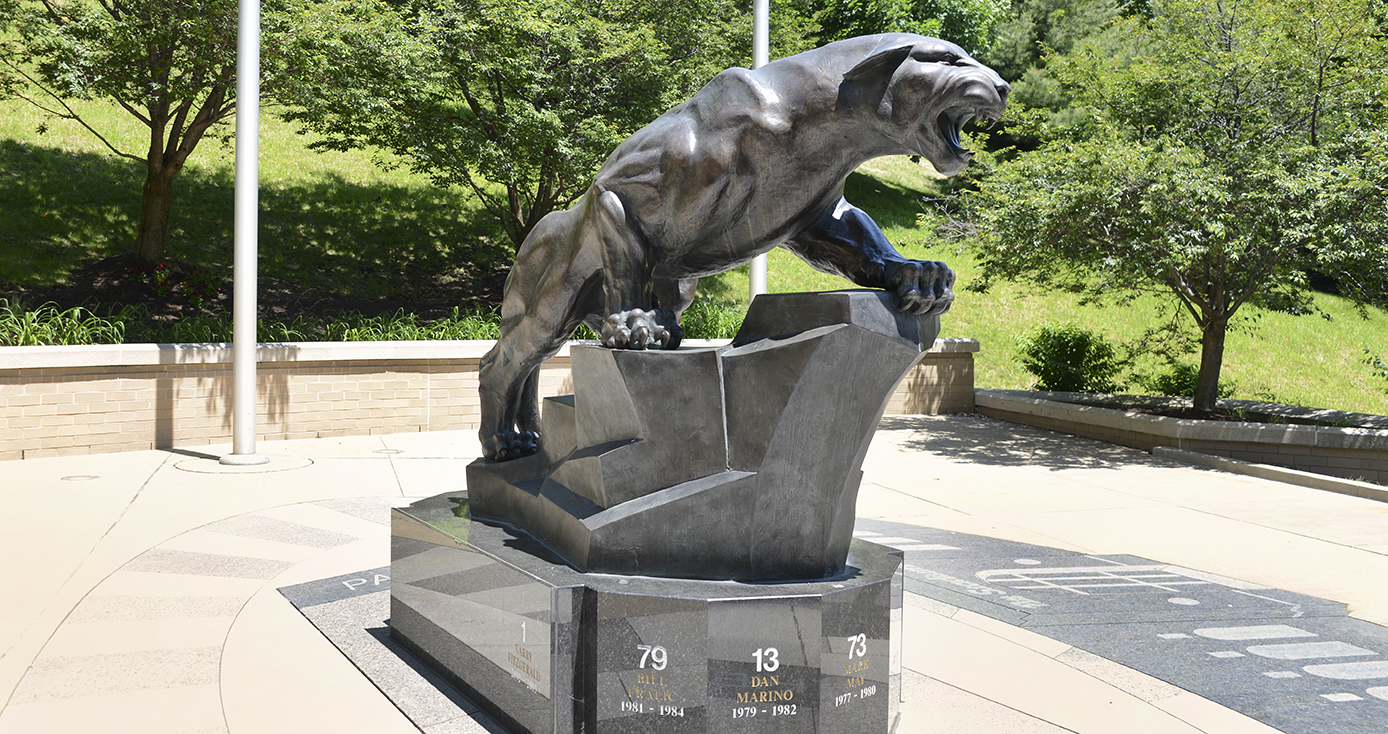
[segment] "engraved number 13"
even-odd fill
[[[755,650],[754,656],[756,659],[757,672],[775,672],[779,667],[778,652],[777,648],[771,647]]]

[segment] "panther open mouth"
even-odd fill
[[[936,123],[941,139],[945,142],[947,150],[957,159],[966,163],[971,160],[973,152],[963,147],[961,140],[962,129],[968,122],[976,118],[987,121],[990,127],[997,119],[985,111],[982,115],[977,108],[965,105],[948,108],[937,117]]]

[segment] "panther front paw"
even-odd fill
[[[651,348],[675,349],[682,340],[682,330],[673,311],[633,309],[609,315],[602,325],[601,345],[611,348],[640,350]]]
[[[912,315],[939,315],[948,311],[954,299],[952,288],[955,278],[953,271],[942,262],[909,260],[900,262],[888,263],[885,270],[886,289],[895,291],[898,297],[898,310]]]
[[[532,431],[502,431],[494,434],[483,441],[482,451],[485,458],[495,461],[507,461],[535,454],[538,450],[539,434]]]

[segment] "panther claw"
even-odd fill
[[[538,452],[539,434],[532,431],[505,431],[494,434],[483,442],[483,455],[488,459],[499,462],[512,460],[532,455]]]
[[[898,311],[914,315],[938,315],[948,311],[954,299],[952,288],[955,278],[953,271],[941,262],[912,260],[889,264],[886,271],[887,289],[895,291],[898,297]]]
[[[650,348],[675,349],[682,339],[682,331],[675,313],[665,310],[651,310],[633,309],[609,315],[602,325],[601,344],[609,348],[639,350]]]

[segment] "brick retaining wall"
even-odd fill
[[[1378,427],[1385,419],[1368,416],[1240,401],[1221,401],[1221,406],[1242,408],[1254,412],[1254,407],[1269,408],[1288,416],[1300,413],[1333,423],[1337,416],[1363,422],[1370,427],[1330,427],[1303,425],[1187,420],[1126,412],[1109,408],[1075,403],[1071,394],[999,390],[977,390],[978,412],[1000,419],[1096,439],[1149,451],[1160,445],[1191,452],[1289,468],[1343,478],[1388,484],[1388,429]]]
[[[0,460],[230,443],[232,367],[229,344],[0,348]],[[258,438],[268,440],[439,430],[476,430],[479,426],[477,364],[492,342],[484,341],[261,344],[258,351]],[[973,356],[979,345],[972,339],[938,340],[923,361],[900,383],[887,408],[888,414],[970,412],[974,409]],[[541,368],[540,396],[572,393],[567,347]],[[688,342],[691,347],[723,342]]]

